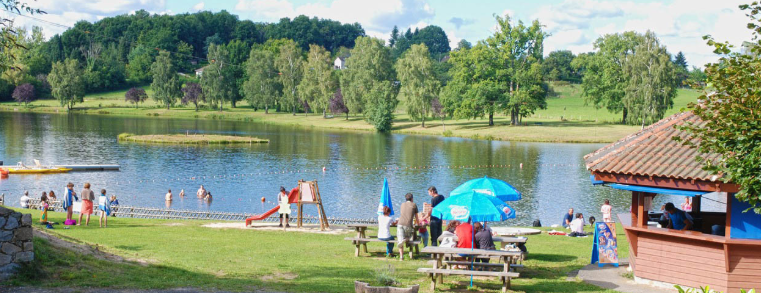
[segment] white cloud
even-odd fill
[[[200,11],[204,9],[205,5],[205,3],[204,2],[200,2],[198,3],[192,7],[192,10],[195,11]]]

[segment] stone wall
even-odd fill
[[[25,214],[0,206],[0,280],[4,279],[10,276],[17,270],[21,263],[30,262],[34,259],[33,244],[32,219],[31,214]]]

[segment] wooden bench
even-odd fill
[[[370,238],[350,237],[346,237],[345,240],[351,241],[355,246],[355,256],[358,257],[360,253],[360,247],[364,246],[365,253],[367,253],[366,243],[371,242],[398,243],[396,239],[392,240],[383,240],[376,238]],[[419,254],[419,247],[420,241],[416,240],[412,241],[408,240],[409,241],[405,241],[405,245],[408,249],[410,258],[412,258],[414,252],[415,254]]]
[[[503,264],[499,263],[491,263],[473,262],[472,264],[474,267],[479,266],[477,267],[499,268],[503,268]],[[470,266],[472,262],[468,261],[456,261],[447,260],[443,261],[443,265],[450,266],[459,265]],[[525,265],[519,264],[512,263],[514,264],[510,264],[510,270],[515,272],[515,269],[521,268]],[[427,262],[430,264],[437,262],[433,260]]]
[[[431,254],[435,260],[432,263],[434,268],[421,268],[417,271],[430,274],[432,282],[431,287],[434,291],[436,282],[443,283],[443,275],[470,275],[477,276],[498,277],[503,283],[503,292],[506,292],[510,285],[510,278],[520,277],[518,273],[510,270],[516,258],[521,257],[522,253],[513,251],[491,250],[464,248],[453,248],[428,246],[422,249],[422,252]],[[445,256],[451,256],[454,255],[466,255],[478,258],[484,258],[499,257],[499,262],[495,265],[503,267],[501,272],[487,271],[459,270],[444,267],[455,263],[451,260],[444,260]]]
[[[497,277],[503,282],[502,288],[502,292],[506,292],[510,285],[511,278],[515,278],[519,277],[519,273],[513,272],[505,272],[483,271],[460,270],[446,269],[420,268],[417,271],[421,273],[426,273],[430,276],[432,281],[431,290],[435,292],[436,277],[442,275],[459,275],[476,276]]]

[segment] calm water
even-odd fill
[[[559,222],[561,215],[570,207],[599,219],[599,205],[608,197],[619,212],[628,208],[629,193],[591,185],[581,157],[603,146],[599,144],[565,144],[488,141],[395,134],[389,135],[359,132],[346,132],[229,121],[171,120],[156,118],[118,118],[106,116],[12,113],[0,112],[0,159],[8,166],[20,161],[30,164],[37,158],[45,164],[120,164],[119,172],[76,172],[52,175],[11,175],[9,179],[0,180],[0,193],[5,193],[8,205],[18,206],[18,199],[25,189],[36,198],[42,191],[52,189],[59,193],[68,181],[74,182],[78,192],[85,182],[91,182],[96,193],[102,188],[117,195],[123,205],[166,207],[163,196],[170,187],[176,197],[170,208],[251,213],[260,213],[273,207],[279,187],[294,188],[298,179],[317,180],[328,216],[359,218],[374,217],[384,176],[388,178],[394,203],[398,207],[407,191],[413,193],[419,206],[430,199],[426,192],[427,186],[434,185],[445,195],[458,185],[472,178],[487,176],[503,179],[518,188],[524,195],[522,201],[509,203],[518,211],[518,218],[506,222],[511,225],[528,224],[539,218],[545,226]],[[189,146],[166,146],[118,143],[116,138],[119,133],[127,132],[140,134],[188,132],[250,135],[268,139],[271,143],[262,145],[197,147]],[[196,199],[195,192],[202,183],[215,197],[210,205]],[[182,188],[189,195],[183,200],[177,196]],[[509,165],[509,167],[486,168],[482,165]],[[316,216],[316,209],[309,207],[305,213]],[[260,200],[263,196],[268,202],[263,205]]]

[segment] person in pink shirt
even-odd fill
[[[603,222],[613,222],[612,217],[612,207],[610,204],[608,199],[607,198],[604,202],[604,205],[602,205],[601,210],[601,212],[603,216]]]

